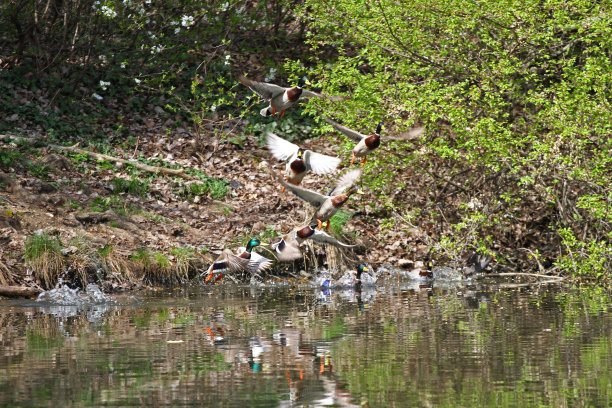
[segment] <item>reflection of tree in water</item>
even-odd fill
[[[282,289],[236,288],[172,298],[142,296],[143,301],[110,304],[94,311],[93,307],[60,312],[51,306],[30,301],[0,308],[0,334],[3,350],[0,373],[10,380],[17,395],[42,405],[51,399],[60,405],[85,392],[96,405],[104,397],[107,405],[179,405],[187,401],[203,405],[227,404],[251,406],[255,400],[266,406],[324,405],[331,401],[338,406],[358,405],[365,399],[373,406],[388,406],[403,400],[418,405],[446,405],[472,397],[479,401],[488,395],[523,402],[536,397],[552,405],[571,405],[571,395],[583,395],[596,405],[606,398],[607,388],[593,387],[593,377],[604,383],[610,379],[606,363],[610,357],[609,297],[604,293],[566,292],[534,287],[513,290],[466,286],[452,289],[403,285],[356,291],[331,290],[327,295],[311,288],[286,287]],[[513,385],[528,380],[531,388],[520,392]],[[0,405],[13,400],[12,393],[0,393]],[[46,397],[36,393],[41,387],[50,390]],[[570,387],[578,387],[579,394],[570,394]]]

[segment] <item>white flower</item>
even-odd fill
[[[137,78],[134,78],[134,80],[136,84],[140,84],[141,82],[141,80]]]
[[[162,51],[163,47],[160,45],[156,45],[151,47],[151,54],[160,53]]]
[[[122,62],[120,65],[121,68],[124,69],[126,68],[126,62]]]
[[[185,15],[181,17],[181,25],[184,27],[189,27],[194,24],[194,20],[193,16],[189,16]]]
[[[270,68],[269,73],[265,76],[264,81],[267,82],[268,82],[275,79],[275,75],[277,71],[278,70],[274,68]]]
[[[229,65],[230,63],[230,61],[229,61],[231,57],[229,54],[225,56],[224,66],[225,65]]]
[[[111,83],[109,80],[108,82],[106,81],[100,80],[99,84],[102,89],[102,90],[106,90],[111,84]]]
[[[107,17],[112,18],[116,17],[117,15],[116,11],[115,11],[106,5],[103,5],[100,10],[103,15]]]
[[[180,29],[182,28],[178,27],[176,29],[175,27],[174,33],[177,34],[182,30]]]
[[[213,104],[210,108],[211,111],[214,112],[216,111],[216,106],[214,105]]]
[[[94,93],[93,92],[92,97],[95,99],[99,101],[103,100],[103,97],[96,93]]]

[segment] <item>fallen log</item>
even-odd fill
[[[40,289],[31,287],[17,286],[0,286],[0,296],[9,297],[19,297],[32,298],[38,296],[43,291]]]
[[[47,144],[48,147],[58,150],[78,153],[87,155],[98,160],[105,160],[126,165],[130,165],[140,170],[157,174],[162,174],[179,177],[189,180],[198,180],[198,179],[188,174],[182,169],[173,169],[164,167],[148,165],[134,160],[128,160],[100,153],[94,152],[78,147],[78,144],[71,146],[65,146],[53,144]],[[24,140],[35,143],[36,139],[23,137],[7,134],[1,134],[0,138],[5,137],[15,140]]]

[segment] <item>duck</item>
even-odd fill
[[[477,252],[473,252],[467,259],[464,266],[460,269],[465,277],[468,277],[474,274],[483,273],[484,271],[492,261],[496,261],[494,257],[489,255],[483,255]]]
[[[293,106],[300,98],[319,97],[323,97],[334,101],[346,99],[344,97],[330,96],[319,94],[315,92],[303,89],[303,85],[311,85],[306,76],[304,76],[298,81],[297,86],[291,87],[284,87],[270,83],[253,81],[243,76],[239,76],[238,81],[249,88],[265,100],[269,102],[269,106],[261,109],[260,114],[265,117],[273,116],[280,112],[279,118],[282,118],[286,110]]]
[[[342,277],[336,280],[331,279],[329,276],[323,276],[318,281],[318,285],[323,288],[348,288],[348,287],[360,289],[362,285],[374,285],[377,279],[370,271],[366,264],[360,262],[355,271],[346,272]],[[366,279],[366,275],[369,277]]]
[[[364,166],[367,160],[367,155],[380,146],[381,138],[380,134],[384,128],[383,122],[379,122],[374,133],[369,136],[362,134],[357,131],[344,126],[324,116],[323,119],[341,133],[359,143],[352,149],[352,156],[351,165],[354,164],[356,157],[364,157],[360,165]]]
[[[319,231],[322,227],[322,223],[327,221],[326,229],[328,230],[330,225],[329,221],[333,216],[348,200],[352,194],[361,192],[355,184],[361,175],[361,169],[354,169],[349,171],[339,178],[335,186],[327,194],[323,194],[288,183],[277,176],[273,174],[283,186],[290,190],[299,198],[317,207],[316,211],[308,225],[311,225],[316,221]]]
[[[334,172],[340,163],[340,159],[305,149],[293,143],[288,141],[269,131],[266,131],[266,140],[268,149],[274,158],[282,161],[286,161],[286,166],[287,182],[299,186],[308,171],[318,175],[322,175]]]
[[[272,263],[270,260],[254,252],[253,248],[261,244],[260,240],[256,238],[252,238],[245,247],[238,248],[236,255],[229,249],[223,250],[219,257],[216,259],[204,273],[206,277],[204,281],[208,282],[212,280],[215,274],[218,274],[215,282],[221,280],[226,273],[239,274],[258,273],[268,268]]]
[[[238,256],[250,258],[249,271],[252,274],[259,274],[270,268],[272,264],[272,260],[265,257],[254,251],[253,252],[253,248],[260,245],[263,246],[269,246],[269,244],[265,244],[261,242],[258,238],[252,238],[249,242],[246,247],[242,247],[238,248],[237,252]]]
[[[288,262],[293,261],[302,257],[302,253],[300,246],[303,242],[309,239],[317,243],[334,245],[335,246],[347,248],[355,247],[356,246],[343,243],[323,231],[317,229],[318,224],[314,224],[296,228],[289,233],[285,235],[277,242],[271,244],[271,248],[276,251],[278,260],[282,262]]]

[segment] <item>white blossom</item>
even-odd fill
[[[107,17],[112,18],[116,17],[117,15],[116,11],[106,5],[103,5],[100,10],[103,15]]]
[[[134,78],[134,80],[136,84],[140,84],[141,82],[141,80],[137,78]]]
[[[102,89],[102,90],[106,90],[111,84],[111,82],[110,81],[106,81],[100,80],[99,84]]]
[[[95,99],[99,101],[103,100],[103,97],[100,95],[96,93],[94,93],[93,92],[92,97]]]
[[[189,27],[194,24],[194,20],[193,16],[189,16],[185,15],[181,17],[181,25],[184,27]]]

